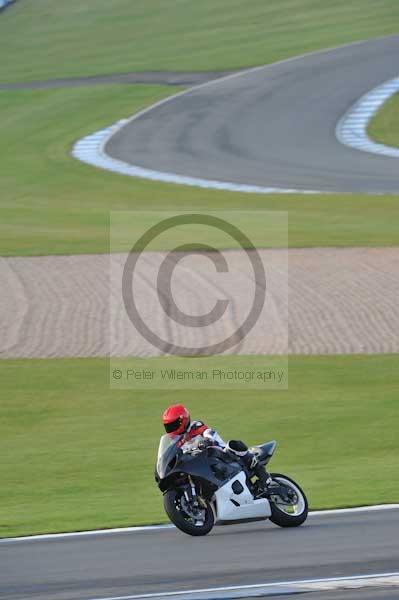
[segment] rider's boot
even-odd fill
[[[247,461],[250,463],[249,466],[250,471],[257,477],[259,486],[259,490],[261,494],[267,491],[272,481],[270,474],[266,470],[264,466],[260,464],[255,454],[249,451]]]
[[[266,491],[270,476],[259,462],[255,454],[250,451],[244,442],[237,440],[232,440],[228,442],[227,449],[239,457],[249,473],[253,473],[258,479],[262,490]]]
[[[270,476],[262,465],[257,461],[256,457],[254,457],[256,461],[256,465],[252,467],[252,470],[259,481],[262,487],[262,488],[266,489],[268,485],[269,482],[270,484]]]

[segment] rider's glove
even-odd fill
[[[204,450],[208,447],[214,444],[213,443],[211,440],[204,438],[202,438],[198,443],[198,447],[200,450]]]

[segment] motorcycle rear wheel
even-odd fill
[[[205,500],[206,506],[204,509],[205,518],[204,519],[203,524],[195,524],[192,518],[190,521],[189,514],[185,516],[184,512],[180,507],[180,500],[182,493],[174,489],[166,491],[163,498],[165,511],[170,519],[178,529],[191,536],[203,536],[209,533],[212,529],[214,525],[214,514],[211,506],[209,502]]]
[[[284,506],[283,504],[280,505],[276,502],[270,500],[271,513],[270,519],[273,523],[281,527],[296,527],[301,525],[306,521],[308,514],[308,502],[305,494],[298,484],[292,479],[285,475],[277,473],[271,473],[271,478],[279,483],[284,484],[290,489],[295,492],[298,498],[298,502],[295,506],[295,512],[289,513],[289,505]],[[292,507],[294,510],[294,505]]]

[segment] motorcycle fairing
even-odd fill
[[[252,519],[267,519],[271,514],[271,508],[268,500],[264,498],[259,499],[255,499],[248,488],[246,474],[241,470],[237,475],[218,489],[214,495],[215,500],[214,504],[216,520],[219,522]]]
[[[193,455],[189,453],[185,454],[177,446],[175,440],[171,440],[164,436],[161,439],[155,476],[159,486],[162,491],[167,489],[169,479],[180,474],[187,474],[204,481],[215,489],[223,485],[227,481],[231,480],[242,468],[239,462],[217,447],[210,448],[206,451]]]

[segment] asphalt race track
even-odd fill
[[[0,544],[0,581],[4,600],[38,599],[43,600],[86,600],[210,587],[251,584],[324,577],[347,576],[398,571],[399,559],[399,508],[382,511],[340,514],[311,515],[304,526],[297,529],[281,529],[268,522],[217,527],[205,538],[192,538],[174,529],[95,535],[89,537],[23,541]],[[315,600],[320,594],[310,594]]]
[[[263,67],[201,86],[156,107],[130,122],[112,137],[105,148],[107,154],[126,163],[153,170],[205,179],[252,185],[332,192],[394,193],[399,191],[399,169],[397,159],[369,154],[343,146],[335,137],[335,126],[347,110],[364,94],[385,81],[399,75],[399,35],[362,42]]]

